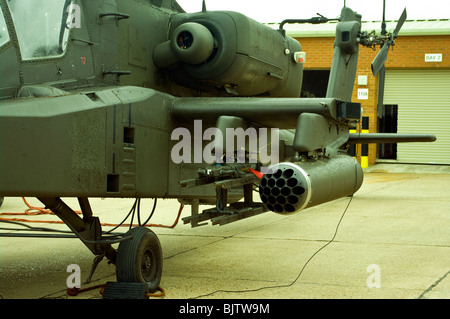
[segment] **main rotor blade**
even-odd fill
[[[401,15],[399,19],[396,27],[393,33],[393,38],[395,39],[402,26],[406,20],[407,16],[407,13],[406,8],[405,8]]]
[[[387,59],[389,47],[389,43],[387,41],[383,46],[380,51],[377,55],[373,61],[371,65],[372,72],[374,76],[377,74],[384,65]]]

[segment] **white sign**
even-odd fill
[[[367,100],[368,98],[368,89],[358,89],[358,99],[361,100]]]
[[[442,62],[442,54],[425,54],[425,62]]]
[[[367,85],[367,76],[363,76],[365,75],[361,76],[358,76],[358,85]]]

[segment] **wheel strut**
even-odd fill
[[[87,198],[78,198],[79,203],[83,213],[83,218],[82,218],[58,197],[54,197],[48,198],[40,197],[39,200],[49,209],[59,217],[88,248],[93,253],[99,257],[99,260],[94,260],[93,271],[105,255],[112,263],[115,263],[116,250],[110,244],[115,241],[102,238],[102,234],[101,225],[98,217],[92,216],[92,211],[89,202]]]
[[[91,280],[93,274],[97,266],[104,257],[107,257],[112,263],[116,264],[116,277],[119,282],[125,282],[146,283],[148,287],[149,292],[153,293],[158,290],[161,278],[163,262],[162,249],[158,238],[155,233],[148,228],[142,226],[131,229],[119,239],[116,238],[111,240],[102,237],[101,225],[97,217],[92,216],[92,212],[87,198],[78,198],[79,203],[83,213],[83,218],[81,218],[67,205],[60,198],[54,197],[49,198],[38,198],[47,208],[52,210],[74,233],[96,256],[93,263],[87,282]],[[118,242],[120,243],[117,252],[110,244]]]

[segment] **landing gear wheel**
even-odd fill
[[[152,293],[158,290],[161,278],[163,262],[162,249],[159,241],[155,233],[146,227],[137,227],[130,230],[126,235],[133,235],[132,239],[123,241],[119,244],[116,261],[116,277],[119,282],[132,282],[147,283],[149,291]]]

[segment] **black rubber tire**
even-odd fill
[[[153,293],[158,290],[161,279],[163,264],[163,258],[161,246],[159,240],[154,232],[145,227],[137,227],[130,230],[126,235],[133,235],[132,239],[123,241],[119,245],[116,260],[116,277],[119,282],[134,282],[147,283],[149,291]]]

